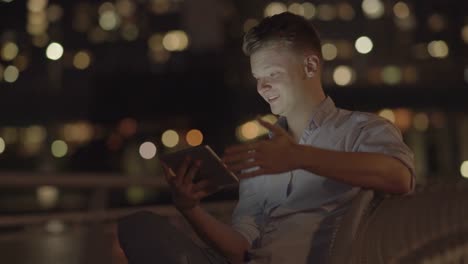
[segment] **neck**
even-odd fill
[[[322,89],[318,89],[317,88],[318,92],[314,94],[309,94],[308,96],[304,96],[304,99],[302,103],[298,104],[296,108],[285,116],[288,124],[289,132],[297,142],[299,142],[304,130],[308,125],[311,120],[312,114],[320,104],[326,97]]]

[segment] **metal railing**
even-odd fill
[[[24,173],[12,172],[0,172],[0,188],[22,188],[26,187],[51,186],[70,188],[84,188],[93,189],[94,191],[90,198],[91,202],[89,208],[85,211],[80,211],[72,210],[68,212],[61,212],[57,213],[53,212],[28,214],[21,214],[0,216],[0,227],[7,227],[33,225],[42,224],[52,220],[57,220],[78,223],[112,221],[124,215],[141,210],[149,210],[162,215],[177,215],[178,211],[171,205],[147,206],[143,207],[139,206],[123,208],[107,208],[108,192],[111,189],[115,189],[124,188],[132,186],[141,186],[153,188],[169,188],[163,177],[130,177],[122,175],[112,174],[101,174],[81,173],[59,174]],[[208,211],[217,211],[230,210],[231,206],[226,209],[226,202],[212,202],[203,204]]]

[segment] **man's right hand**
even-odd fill
[[[215,192],[217,189],[209,180],[201,180],[195,184],[192,180],[199,170],[202,165],[202,161],[200,160],[193,161],[188,155],[178,169],[176,173],[163,162],[161,162],[165,173],[165,178],[169,185],[172,193],[172,197],[175,207],[182,213],[187,211],[199,205],[201,199]]]

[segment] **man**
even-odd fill
[[[327,248],[331,241],[331,235],[339,215],[343,213],[361,187],[388,193],[402,194],[410,192],[414,185],[414,169],[411,151],[403,142],[399,131],[389,122],[373,114],[354,112],[336,108],[331,98],[325,95],[321,83],[322,61],[320,40],[314,28],[304,18],[288,13],[283,13],[265,19],[245,35],[243,49],[250,58],[252,74],[257,79],[257,91],[270,105],[272,113],[279,116],[278,124],[272,125],[259,119],[259,123],[270,130],[270,139],[227,148],[223,159],[227,166],[241,178],[238,203],[234,211],[231,226],[218,221],[199,206],[200,199],[211,193],[209,181],[193,184],[191,180],[202,163],[188,159],[175,171],[165,166],[166,178],[172,188],[175,205],[191,224],[197,233],[214,251],[199,248],[172,230],[168,233],[153,226],[150,232],[152,236],[164,235],[171,240],[171,245],[153,241],[151,246],[147,246],[148,251],[158,251],[166,263],[182,263],[172,260],[181,254],[194,263],[326,263]],[[151,263],[143,261],[146,252],[133,250],[129,241],[138,237],[129,227],[140,221],[155,222],[158,217],[147,213],[121,220],[120,235],[121,243],[131,263]],[[163,221],[157,220],[166,229],[170,229]],[[139,234],[149,236],[143,229]]]

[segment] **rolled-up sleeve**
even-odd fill
[[[376,116],[375,118],[369,118],[368,120],[359,123],[360,131],[353,147],[353,151],[360,152],[382,153],[393,157],[399,160],[408,168],[412,175],[411,188],[413,191],[415,184],[415,178],[414,155],[412,151],[404,142],[400,130],[392,123],[385,119]]]
[[[233,212],[231,224],[233,228],[245,237],[251,245],[260,235],[260,227],[263,220],[263,211],[264,193],[260,192],[260,187],[264,180],[262,175],[261,176],[240,180],[239,193],[239,200]]]

